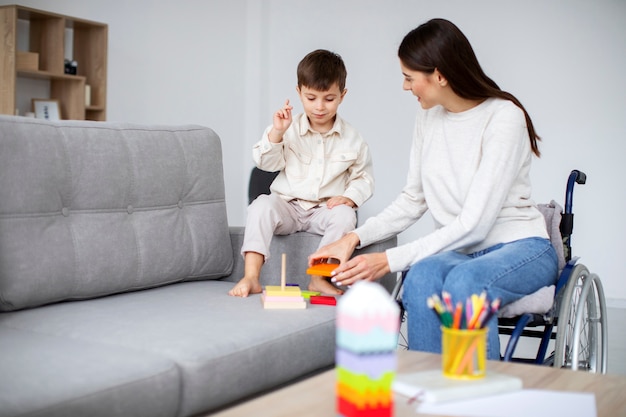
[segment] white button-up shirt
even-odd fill
[[[272,184],[270,190],[288,201],[296,199],[303,208],[308,209],[322,204],[331,197],[342,196],[349,198],[359,207],[373,194],[374,188],[373,170],[369,148],[357,130],[338,116],[331,130],[323,134],[313,131],[305,114],[299,114],[295,118],[280,143],[270,143],[268,136],[271,126],[266,129],[261,139],[253,148],[253,158],[258,168],[267,171],[281,171]]]

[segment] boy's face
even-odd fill
[[[328,132],[333,126],[338,107],[347,91],[346,88],[341,92],[337,84],[334,84],[328,91],[320,91],[304,86],[296,88],[312,129],[322,133]]]

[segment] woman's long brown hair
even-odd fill
[[[453,91],[462,98],[473,100],[482,100],[493,97],[505,99],[512,102],[522,110],[525,116],[532,151],[535,155],[540,156],[538,145],[540,138],[536,133],[533,124],[529,115],[519,100],[511,94],[500,89],[496,83],[484,73],[468,40],[456,25],[446,19],[432,19],[408,33],[404,38],[398,50],[398,55],[403,65],[412,70],[431,74],[437,69],[447,80]]]

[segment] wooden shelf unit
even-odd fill
[[[0,6],[0,34],[3,38],[3,48],[0,57],[0,114],[14,114],[16,109],[17,79],[44,79],[50,82],[50,99],[59,100],[61,117],[65,119],[105,121],[106,117],[107,51],[108,25],[100,23],[16,5]],[[38,69],[18,68],[18,20],[27,21],[29,29],[28,52],[33,52],[39,55]],[[78,64],[77,75],[65,74],[65,40],[66,28],[73,31],[72,57]],[[85,85],[91,86],[91,102],[88,107],[85,103]]]

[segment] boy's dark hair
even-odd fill
[[[326,50],[318,49],[306,55],[300,62],[297,68],[298,87],[305,86],[312,89],[320,91],[327,91],[336,83],[342,92],[345,88],[347,73],[344,63],[340,55]]]

